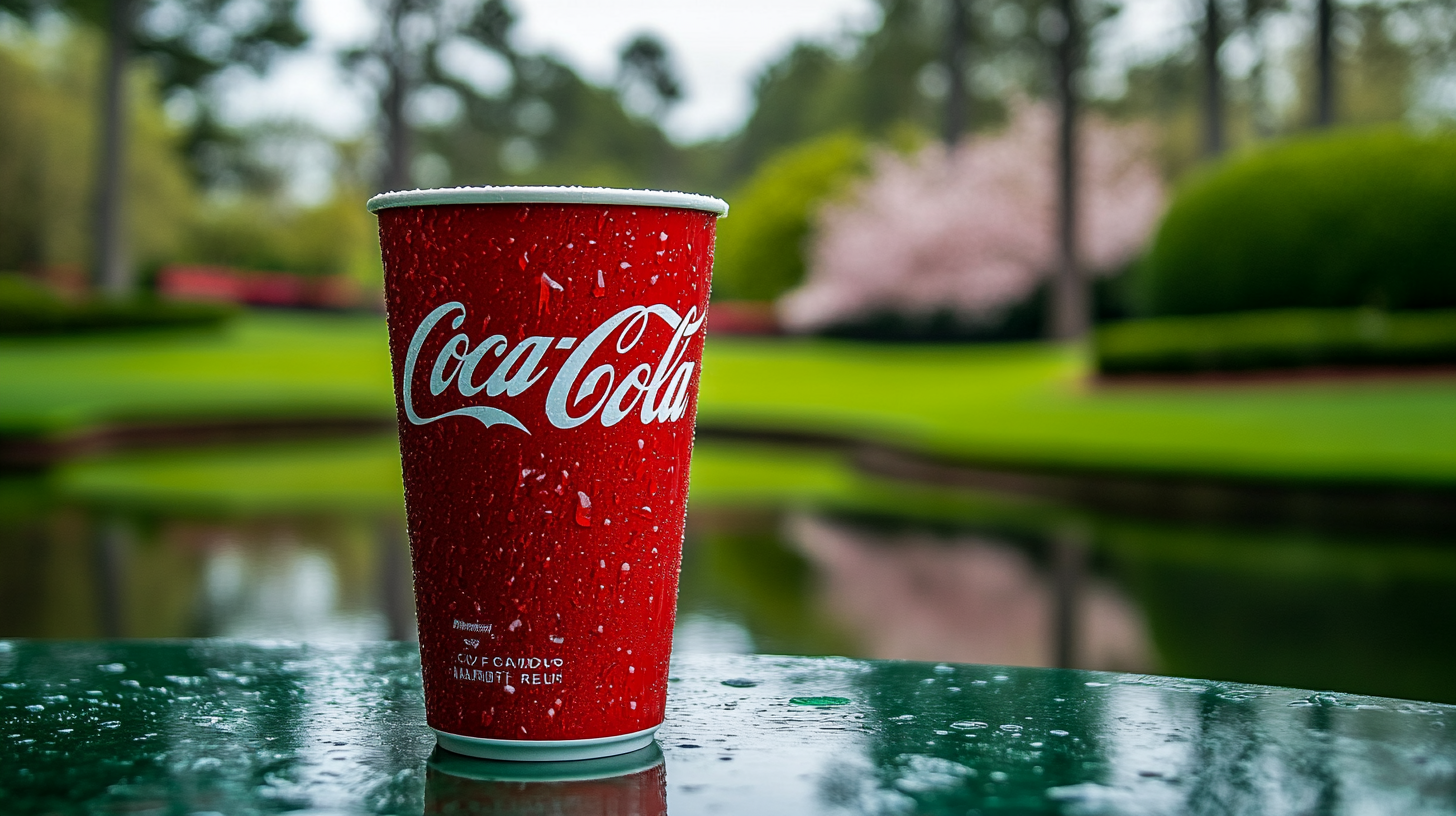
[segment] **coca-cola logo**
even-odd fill
[[[467,316],[467,308],[457,300],[438,306],[420,322],[409,344],[403,371],[402,402],[408,422],[421,426],[450,417],[471,417],[488,427],[503,424],[531,433],[518,417],[499,407],[475,403],[431,416],[420,416],[415,407],[416,368],[422,348],[440,323],[453,314],[450,327],[458,332],[443,343],[428,374],[428,393],[437,398],[453,387],[463,399],[475,398],[483,391],[486,398],[516,398],[551,373],[543,361],[552,348],[571,351],[552,379],[545,400],[546,419],[557,428],[570,429],[594,419],[609,428],[634,413],[643,424],[678,421],[686,412],[695,363],[683,360],[689,338],[702,328],[703,318],[694,306],[681,316],[665,304],[627,307],[603,322],[584,338],[530,335],[511,347],[506,337],[497,333],[474,345],[468,335],[459,331]],[[641,343],[654,317],[665,322],[673,334],[655,364],[640,362],[619,378],[618,363]],[[631,355],[641,360],[643,351]]]

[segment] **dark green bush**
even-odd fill
[[[178,304],[147,300],[112,301],[90,300],[73,303],[59,299],[45,289],[18,275],[0,273],[0,336],[18,336],[128,330],[217,326],[237,311],[231,307],[207,304]]]
[[[713,281],[713,297],[728,300],[772,300],[801,282],[805,273],[805,251],[819,206],[843,190],[868,167],[869,144],[853,135],[840,132],[791,147],[768,159],[737,193],[729,197],[732,204],[730,215],[719,223]]]
[[[1139,313],[1148,316],[1199,314],[1265,309],[1371,307],[1385,310],[1456,308],[1456,137],[1421,138],[1393,129],[1342,132],[1292,141],[1231,161],[1196,178],[1175,197],[1144,263],[1136,270],[1131,291]]]
[[[1101,373],[1225,371],[1331,365],[1456,363],[1456,311],[1447,310],[1395,313],[1360,308],[1356,310],[1289,310],[1186,317],[1166,317],[1127,321],[1099,328],[1095,337],[1096,363]]]

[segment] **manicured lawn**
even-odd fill
[[[835,433],[893,443],[923,452],[987,464],[1214,476],[1291,481],[1456,487],[1456,379],[1305,384],[1088,389],[1085,360],[1070,350],[1041,345],[936,347],[887,346],[821,341],[722,339],[711,340],[704,362],[699,422],[709,426]],[[221,332],[0,343],[0,435],[33,435],[62,432],[106,421],[269,416],[392,416],[393,408],[382,322],[375,318],[251,314]]]
[[[1084,382],[1085,361],[1070,351],[1042,345],[927,348],[876,346],[823,342],[732,341],[715,343],[704,363],[700,423],[840,433],[883,440],[930,453],[979,462],[1020,466],[1129,471],[1314,482],[1456,486],[1456,379],[1178,387],[1152,386],[1091,390]]]
[[[131,335],[98,335],[56,339],[7,339],[0,342],[0,435],[45,435],[112,421],[211,418],[392,416],[394,412],[383,321],[372,317],[252,314],[213,331],[136,333]]]

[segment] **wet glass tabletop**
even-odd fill
[[[680,655],[674,659],[667,720],[654,746],[624,757],[581,763],[515,764],[469,760],[438,751],[424,721],[416,648],[409,644],[307,645],[231,641],[79,642],[0,641],[0,811],[7,813],[591,813],[896,813],[1235,814],[1450,813],[1456,810],[1456,706],[1205,681],[1065,670],[737,655]]]

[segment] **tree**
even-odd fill
[[[1063,243],[1057,232],[1060,168],[1047,160],[1060,140],[1061,113],[1047,104],[1022,104],[1003,132],[969,138],[952,151],[935,144],[910,157],[883,153],[876,158],[871,176],[846,197],[832,200],[819,211],[808,280],[778,302],[785,325],[796,331],[817,331],[887,312],[924,320],[948,311],[969,322],[991,323],[1059,273]],[[1140,251],[1162,214],[1163,180],[1151,158],[1155,142],[1148,128],[1114,125],[1094,115],[1085,124],[1079,144],[1079,199],[1086,202],[1086,217],[1078,222],[1080,244],[1088,270],[1106,274],[1125,264]]]
[[[1223,76],[1219,60],[1219,52],[1225,39],[1218,0],[1204,0],[1204,22],[1201,41],[1202,47],[1204,90],[1203,96],[1204,118],[1203,152],[1206,157],[1216,157],[1224,151],[1224,103]]]
[[[1049,324],[1054,337],[1063,340],[1081,339],[1090,327],[1091,298],[1089,288],[1079,264],[1077,239],[1078,227],[1078,183],[1077,128],[1079,112],[1077,81],[1082,58],[1082,23],[1076,0],[1058,0],[1057,15],[1049,16],[1048,37],[1055,45],[1055,81],[1058,105],[1058,134],[1056,150],[1057,184],[1057,214],[1056,227],[1058,254],[1056,271],[1051,288]]]
[[[95,104],[105,50],[100,31],[75,26],[58,38],[21,36],[0,44],[0,191],[0,270],[52,274],[51,282],[68,288],[82,283],[96,237],[89,204],[94,199],[95,133],[100,112]],[[143,268],[171,259],[180,246],[196,210],[195,182],[185,162],[180,133],[163,112],[152,73],[137,67],[128,73],[128,120],[131,124],[124,162],[117,163],[127,171],[121,188],[130,206],[122,207],[130,253]]]
[[[639,111],[654,119],[660,119],[667,110],[683,98],[683,90],[664,44],[653,35],[644,33],[636,36],[620,51],[617,83],[628,111]]]
[[[1316,125],[1326,127],[1333,124],[1335,117],[1335,70],[1333,48],[1333,35],[1334,13],[1333,0],[1317,0],[1316,9]]]
[[[262,72],[279,51],[301,45],[307,37],[296,21],[297,0],[0,0],[0,8],[30,21],[45,11],[54,11],[107,32],[107,55],[100,102],[99,132],[100,158],[96,167],[93,279],[98,288],[112,296],[126,295],[134,284],[125,249],[123,201],[123,158],[126,152],[126,70],[133,57],[147,59],[156,74],[162,94],[186,93],[198,103],[187,146],[194,157],[220,132],[205,93],[205,82],[224,68],[241,65]]]
[[[968,32],[968,14],[964,0],[947,0],[948,18],[946,29],[945,66],[948,79],[946,93],[942,139],[947,146],[954,146],[967,128],[967,114],[965,73]]]
[[[505,61],[509,73],[516,74],[518,57],[509,44],[508,33],[515,17],[503,0],[450,4],[424,0],[383,0],[375,5],[380,12],[380,24],[373,44],[343,53],[342,59],[348,69],[374,75],[378,86],[381,124],[386,156],[380,182],[382,189],[393,190],[412,188],[415,130],[410,120],[410,106],[431,90],[459,102],[460,95],[476,96],[481,93],[466,80],[451,74],[442,64],[442,56],[453,47],[479,48]]]

